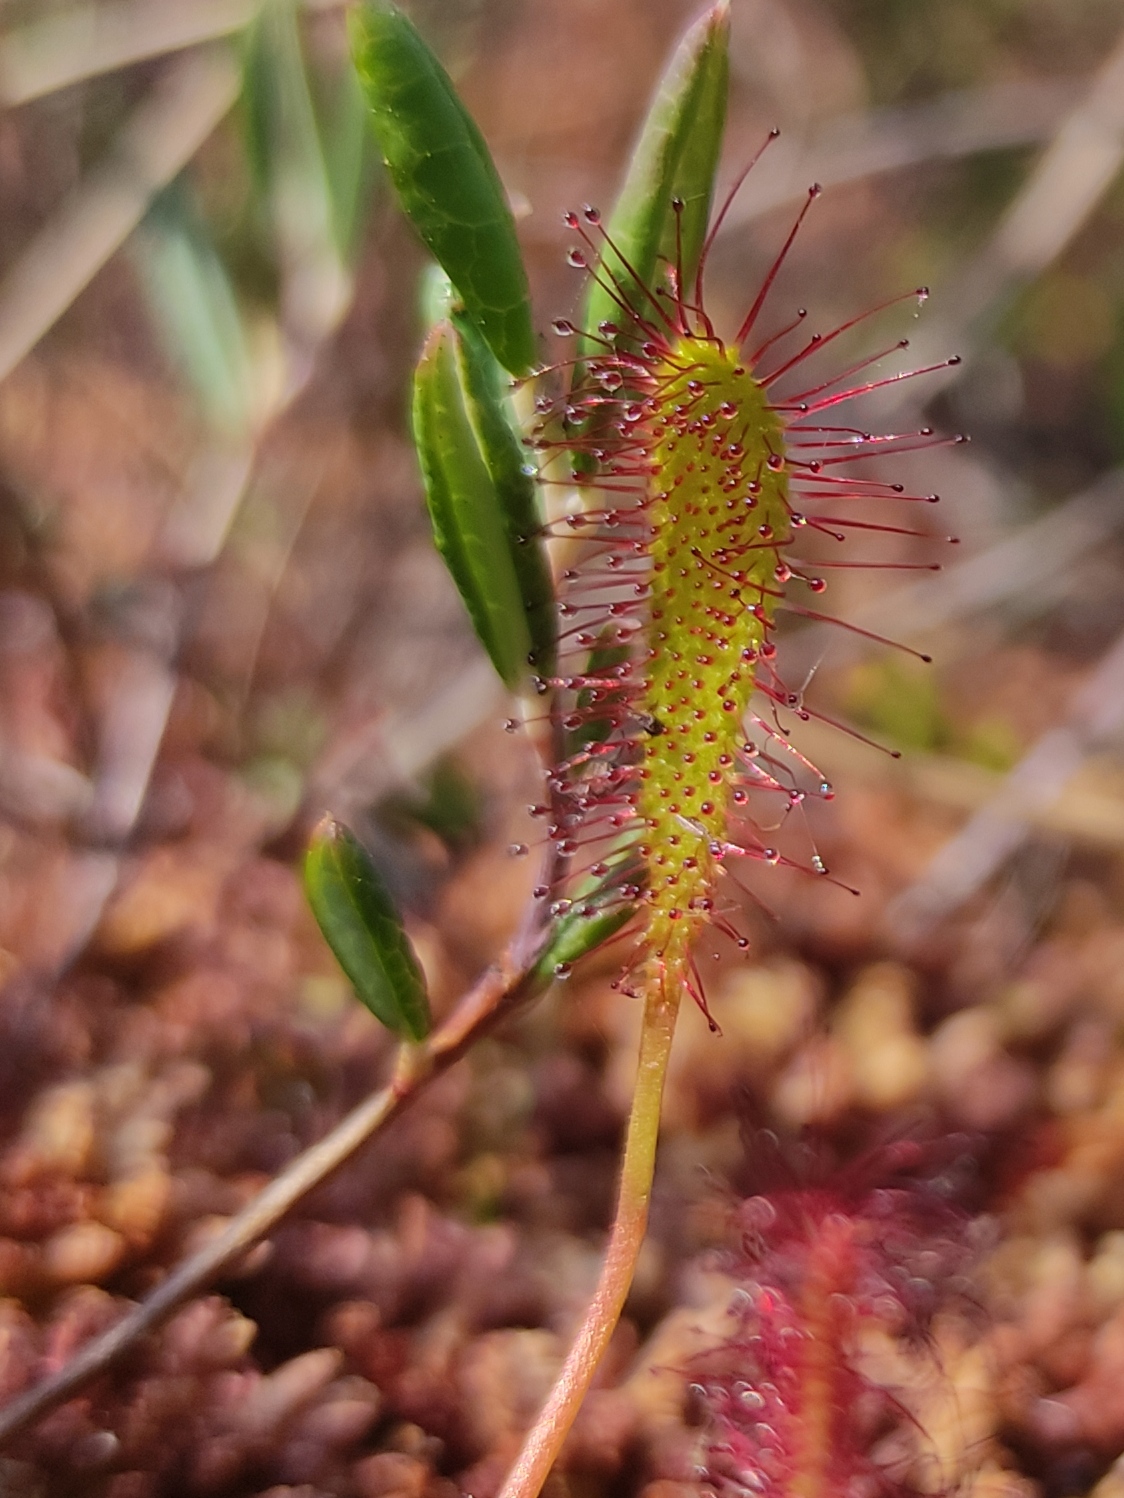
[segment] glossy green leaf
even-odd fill
[[[429,1034],[431,1023],[425,979],[391,897],[366,850],[345,826],[326,816],[314,831],[304,866],[305,892],[314,915],[336,958],[364,1005],[393,1033],[418,1043]]]
[[[452,323],[445,320],[431,331],[414,376],[413,429],[435,541],[463,598],[477,634],[503,681],[514,690],[526,682],[533,642],[515,557],[524,547],[512,541],[511,523],[473,421],[479,410],[470,411],[462,379],[464,345]]]
[[[501,364],[515,376],[529,372],[536,355],[526,275],[510,209],[486,143],[458,96],[447,73],[406,17],[383,0],[368,0],[351,14],[352,51],[370,110],[375,135],[405,213],[454,283],[470,318],[477,324]]]
[[[680,217],[680,254],[688,288],[705,239],[725,120],[728,85],[729,0],[721,0],[687,31],[662,79],[630,161],[625,182],[606,227],[625,264],[607,250],[607,267],[634,307],[643,314],[653,315],[650,297],[661,255],[672,265],[676,259],[675,197],[683,201]],[[620,322],[621,310],[605,287],[591,281],[582,326],[593,331],[602,320]]]
[[[507,379],[487,344],[464,314],[455,310],[450,318],[456,335],[458,369],[465,405],[486,467],[494,485],[504,527],[508,552],[517,580],[530,638],[530,660],[536,672],[547,676],[555,669],[556,615],[553,581],[543,545],[535,479],[523,447],[509,419],[505,393]]]
[[[134,251],[151,314],[169,357],[192,387],[210,427],[219,432],[237,436],[248,431],[253,419],[253,367],[233,286],[208,230],[182,183],[175,183],[156,199],[135,242]]]

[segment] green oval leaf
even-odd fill
[[[509,537],[508,520],[466,405],[459,358],[461,343],[450,321],[437,324],[427,340],[414,377],[413,430],[435,540],[466,605],[477,634],[504,683],[514,690],[525,682],[532,650],[532,638]]]
[[[393,1033],[415,1042],[423,1041],[432,1028],[425,979],[395,907],[368,853],[346,826],[326,816],[314,831],[304,866],[305,890],[311,909],[332,951],[363,1004]]]
[[[686,286],[690,285],[704,243],[726,115],[729,23],[728,0],[721,0],[685,33],[662,79],[631,158],[625,182],[606,227],[621,256],[606,249],[607,267],[629,301],[644,315],[652,315],[650,295],[661,255],[674,266],[677,250],[673,198],[681,198],[680,253]],[[621,310],[606,288],[591,280],[583,326],[593,332],[602,320],[619,321]]]
[[[451,318],[457,341],[457,366],[466,409],[483,459],[494,486],[502,518],[510,560],[516,576],[530,638],[530,664],[537,673],[548,676],[555,668],[556,616],[553,581],[543,545],[535,479],[526,462],[526,453],[510,421],[504,394],[504,372],[475,327],[461,311],[453,311]]]
[[[527,374],[536,356],[527,280],[511,213],[496,168],[480,132],[457,95],[450,78],[408,19],[384,0],[368,0],[354,11],[350,22],[353,54],[381,151],[405,213],[454,283],[469,315],[478,326],[501,364],[514,375]]]

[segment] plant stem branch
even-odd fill
[[[664,1085],[680,1000],[679,992],[671,993],[659,979],[650,984],[646,997],[636,1081],[621,1171],[617,1208],[598,1286],[551,1394],[529,1434],[498,1498],[537,1498],[562,1447],[612,1337],[632,1283],[638,1257],[646,1232]]]
[[[534,940],[518,937],[511,951],[465,995],[442,1025],[423,1045],[400,1047],[391,1083],[360,1103],[317,1143],[304,1152],[230,1220],[223,1231],[173,1270],[151,1295],[102,1335],[91,1340],[63,1368],[0,1410],[0,1446],[15,1437],[115,1364],[141,1337],[161,1324],[181,1304],[204,1289],[291,1210],[299,1201],[350,1158],[358,1148],[387,1126],[423,1089],[428,1082],[448,1069],[484,1031],[542,991],[550,981],[536,970],[535,963],[547,934],[540,931]]]

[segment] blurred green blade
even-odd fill
[[[302,44],[295,0],[269,0],[247,33],[243,61],[243,119],[251,172],[276,239],[276,250],[286,287],[286,317],[299,334],[315,342],[336,324],[349,291],[338,239],[340,212],[321,141]]]
[[[332,951],[363,1004],[393,1033],[415,1042],[423,1041],[430,1031],[431,1023],[425,979],[394,905],[369,855],[348,829],[328,816],[315,829],[304,864],[304,884],[310,907]]]
[[[349,265],[354,262],[371,195],[370,191],[377,165],[371,133],[368,127],[366,101],[353,68],[348,64],[332,81],[333,103],[321,115],[320,136],[331,199],[334,234],[339,253]]]
[[[514,375],[526,375],[536,358],[527,282],[512,215],[487,145],[460,100],[445,70],[404,15],[382,0],[367,0],[351,16],[353,52],[379,146],[404,210],[457,289],[469,316],[478,326],[501,364]]]
[[[462,596],[480,640],[505,684],[515,690],[527,680],[532,640],[511,547],[503,507],[468,412],[460,377],[457,334],[447,320],[434,328],[424,348],[414,377],[413,430],[436,544]]]
[[[458,372],[467,410],[485,465],[492,479],[503,518],[509,556],[516,575],[531,642],[530,661],[537,674],[548,675],[555,669],[556,617],[553,583],[542,540],[534,475],[525,462],[526,455],[508,417],[502,391],[503,371],[480,334],[463,313],[454,311],[451,318],[457,341]]]
[[[729,0],[719,0],[683,37],[663,77],[630,161],[626,179],[606,228],[620,256],[607,249],[607,265],[625,298],[646,318],[654,315],[649,293],[654,289],[660,256],[674,266],[677,252],[673,198],[681,199],[679,252],[687,295],[704,243],[725,121],[728,85]],[[620,322],[620,306],[604,286],[591,280],[582,327],[593,333],[601,321]]]
[[[209,426],[220,432],[237,435],[249,429],[253,416],[253,367],[233,287],[213,242],[182,184],[174,184],[156,199],[137,238],[135,252],[150,311],[170,359],[179,368],[197,396]]]

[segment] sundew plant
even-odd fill
[[[711,928],[746,946],[737,924],[739,875],[749,863],[801,866],[811,879],[832,877],[816,853],[784,845],[785,815],[831,787],[789,740],[789,724],[813,714],[778,672],[775,634],[781,613],[823,620],[824,564],[804,560],[809,537],[832,545],[873,530],[920,534],[899,517],[931,499],[853,465],[938,441],[930,431],[877,434],[855,424],[857,397],[925,370],[883,373],[875,366],[904,345],[898,337],[855,362],[832,361],[832,345],[861,321],[926,294],[915,288],[832,329],[807,335],[805,311],[777,321],[769,292],[819,188],[814,186],[735,327],[720,326],[707,308],[706,261],[732,195],[711,206],[726,109],[728,12],[725,2],[710,8],[684,37],[665,75],[611,213],[580,205],[566,215],[564,251],[586,287],[581,315],[553,321],[553,338],[540,344],[511,212],[486,146],[441,66],[407,18],[388,4],[368,3],[353,14],[353,51],[378,143],[403,208],[439,265],[445,285],[414,376],[413,429],[434,535],[481,642],[517,706],[509,727],[526,730],[542,762],[540,874],[523,927],[492,981],[433,1035],[421,970],[371,861],[348,831],[330,820],[317,831],[307,862],[308,895],[327,938],[363,1000],[402,1040],[401,1095],[514,1003],[529,999],[597,947],[613,944],[621,1003],[642,1005],[641,1043],[615,1216],[599,1285],[556,1384],[508,1480],[504,1498],[534,1498],[548,1475],[622,1311],[646,1227],[664,1081],[677,1015],[685,999],[712,1015],[694,954]],[[835,1491],[837,1424],[853,1382],[825,1303],[805,1337],[816,1349],[771,1379],[785,1407],[772,1422],[802,1455],[777,1461],[773,1490],[817,1497]],[[903,505],[883,522],[869,519],[869,500]],[[816,1296],[793,1290],[792,1318]]]

